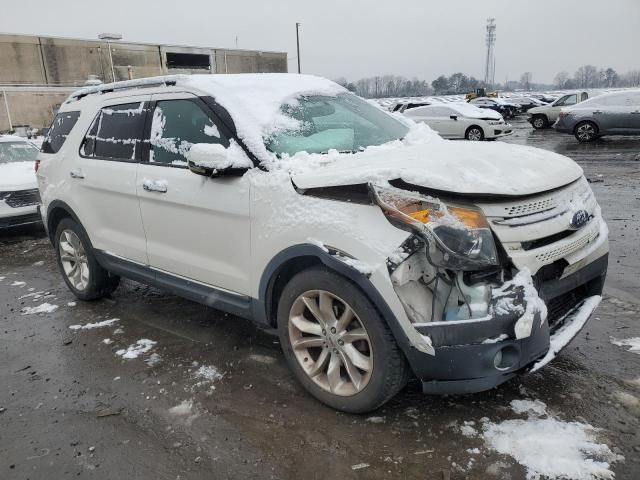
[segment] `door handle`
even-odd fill
[[[158,180],[152,180],[144,179],[142,185],[144,190],[149,192],[166,193],[168,190],[166,181]]]
[[[597,111],[593,111],[593,114],[602,114],[603,112],[599,110],[595,110]]]
[[[69,172],[71,178],[78,179],[84,179],[85,177],[81,170],[78,169],[74,169]]]
[[[640,114],[640,110],[635,110],[637,111],[632,111],[631,114]]]

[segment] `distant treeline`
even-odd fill
[[[460,72],[448,76],[440,75],[430,83],[425,80],[413,79],[395,75],[384,75],[365,78],[352,82],[344,78],[340,78],[335,81],[353,92],[365,98],[373,98],[436,95],[449,94],[463,94],[484,86],[484,82]],[[559,72],[555,77],[553,84],[546,84],[534,83],[532,72],[524,72],[518,80],[508,81],[504,84],[498,84],[487,86],[491,90],[509,91],[520,90],[543,90],[554,89],[636,87],[640,87],[640,70],[633,70],[623,74],[619,74],[612,68],[599,68],[592,65],[584,65],[577,69],[573,76],[565,71]]]

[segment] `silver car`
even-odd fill
[[[605,135],[640,135],[640,90],[627,90],[600,95],[572,107],[564,109],[560,112],[558,120],[554,126],[556,131],[573,134],[579,142],[588,142]]]

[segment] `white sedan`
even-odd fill
[[[426,124],[445,138],[460,138],[473,141],[490,140],[512,134],[512,126],[504,121],[503,117],[498,113],[491,110],[481,109],[466,103],[452,104],[443,105],[433,105],[411,109],[404,112],[405,116],[417,122],[422,122]]]
[[[0,229],[14,227],[23,225],[39,223],[41,219],[36,206],[40,203],[40,199],[34,167],[35,161],[39,149],[33,144],[20,137],[14,136],[0,136]]]

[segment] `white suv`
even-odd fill
[[[385,403],[413,376],[421,380],[426,393],[474,392],[494,387],[520,373],[543,366],[580,331],[600,300],[608,258],[607,228],[581,168],[566,157],[536,149],[503,144],[456,143],[439,138],[428,127],[392,116],[327,80],[300,74],[168,76],[92,87],[76,92],[63,104],[39,156],[38,180],[43,202],[42,213],[66,283],[79,299],[92,300],[113,293],[121,276],[157,286],[175,294],[277,328],[286,359],[298,379],[311,394],[332,407],[350,412],[367,412]]]

